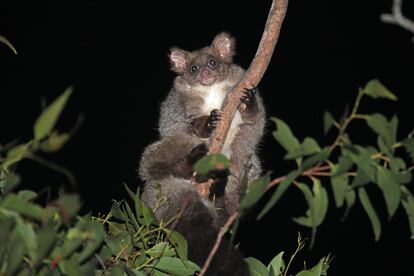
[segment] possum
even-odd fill
[[[213,245],[217,234],[225,219],[237,209],[243,192],[240,183],[240,176],[235,173],[237,171],[247,175],[249,182],[260,176],[261,167],[257,152],[258,145],[263,134],[265,122],[265,110],[257,88],[253,87],[246,90],[240,99],[241,103],[232,120],[222,151],[232,163],[228,171],[216,171],[209,175],[214,181],[210,199],[214,198],[214,201],[200,197],[195,190],[191,182],[194,163],[207,153],[211,134],[221,118],[221,107],[226,96],[240,81],[245,73],[241,67],[233,63],[235,52],[235,39],[226,33],[220,33],[215,37],[210,45],[195,51],[188,51],[177,48],[172,48],[169,55],[171,70],[177,74],[170,92],[160,107],[159,131],[160,139],[146,147],[140,161],[139,174],[145,184],[142,199],[149,207],[153,208],[158,219],[170,219],[175,217],[181,208],[185,208],[176,226],[178,232],[182,233],[189,243],[189,259],[202,265]],[[249,275],[240,253],[225,242],[221,246],[208,270],[209,275]],[[165,199],[164,204],[159,204],[161,199]]]

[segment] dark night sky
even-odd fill
[[[254,56],[271,1],[151,1],[79,1],[4,1],[0,2],[0,33],[12,41],[20,54],[16,57],[5,47],[0,45],[1,70],[0,75],[0,141],[4,143],[15,138],[30,139],[33,122],[40,111],[40,98],[45,95],[49,101],[57,96],[69,85],[74,85],[75,91],[58,125],[60,130],[69,130],[81,112],[86,118],[80,131],[60,153],[43,156],[68,167],[76,174],[85,212],[90,209],[95,214],[108,211],[111,199],[120,199],[126,197],[122,182],[134,188],[140,183],[136,174],[138,159],[145,146],[157,138],[157,121],[159,104],[167,94],[174,76],[168,69],[167,51],[172,45],[191,50],[206,46],[217,32],[226,30],[236,37],[238,41],[236,62],[246,68]],[[352,104],[358,88],[373,78],[378,78],[400,98],[397,103],[367,99],[362,106],[362,112],[383,112],[389,116],[397,112],[400,119],[400,138],[411,130],[413,81],[414,47],[409,33],[395,26],[381,24],[378,14],[389,11],[391,0],[371,1],[291,1],[288,12],[274,57],[260,86],[269,116],[276,116],[286,121],[300,139],[309,136],[316,137],[320,144],[328,144],[333,137],[322,135],[322,118],[324,110],[330,110],[337,118],[341,115],[346,104]],[[339,220],[344,210],[335,210],[332,203],[326,222],[320,227],[315,248],[311,251],[304,250],[298,257],[295,268],[301,267],[304,259],[310,267],[321,257],[331,252],[334,257],[329,275],[412,275],[413,241],[409,239],[408,223],[401,208],[388,224],[383,200],[379,195],[372,201],[383,211],[381,216],[383,231],[381,240],[375,244],[368,219],[359,204],[354,207],[345,223]],[[267,217],[258,223],[252,218],[244,221],[239,237],[241,251],[265,262],[283,249],[289,257],[295,247],[297,231],[308,236],[309,231],[293,223],[290,218],[303,214],[306,208],[302,195],[292,188]],[[65,178],[29,161],[24,161],[19,168],[23,176],[23,186],[39,190],[46,186],[71,190]],[[286,174],[291,167],[283,162],[283,151],[270,136],[273,126],[269,123],[269,130],[264,140],[261,153],[265,169],[274,171],[274,176]],[[371,133],[357,129],[353,140],[362,143],[375,143]],[[414,19],[414,4],[406,0],[405,12]]]

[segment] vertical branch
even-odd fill
[[[222,107],[222,113],[221,120],[210,138],[209,153],[217,153],[221,151],[232,120],[237,109],[240,104],[240,98],[245,89],[257,86],[264,74],[268,66],[278,40],[282,24],[287,10],[288,0],[273,0],[266,23],[262,37],[255,56],[243,78],[239,83],[228,95]],[[209,194],[209,189],[212,184],[212,180],[202,183],[198,183],[193,179],[193,183],[197,192],[204,198],[208,198]],[[241,172],[235,172],[237,176]]]
[[[253,86],[257,86],[264,74],[270,61],[280,33],[281,26],[287,10],[288,0],[273,0],[265,27],[257,52],[249,68],[240,83],[228,94],[227,98],[222,107],[222,118],[212,135],[210,142],[209,151],[211,153],[217,153],[222,150],[227,133],[233,117],[240,103],[240,98],[244,90]]]

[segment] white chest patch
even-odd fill
[[[203,114],[201,115],[209,115],[212,110],[217,109],[221,109],[224,100],[228,92],[228,86],[224,83],[220,83],[210,86],[201,86],[196,88],[199,92],[204,94],[204,103],[201,109]],[[243,122],[242,117],[239,111],[237,110],[234,116],[229,129],[223,148],[223,153],[229,158],[231,158],[232,151],[231,150],[231,145],[239,129],[239,127]]]

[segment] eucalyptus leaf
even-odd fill
[[[376,174],[371,157],[371,153],[366,149],[360,146],[355,146],[357,153],[354,152],[348,149],[344,149],[344,151],[351,159],[365,174],[369,179],[371,182],[375,182]]]
[[[265,276],[269,275],[269,273],[265,265],[258,260],[252,257],[250,257],[244,259],[247,264],[248,265],[251,276]]]
[[[329,148],[326,147],[321,151],[309,157],[304,160],[300,167],[301,171],[303,171],[309,169],[318,163],[323,161],[329,158],[330,155]]]
[[[390,219],[394,215],[400,203],[401,195],[401,189],[399,184],[394,180],[392,172],[384,167],[378,166],[377,171],[377,182],[383,193],[385,200],[389,217]]]
[[[329,111],[325,111],[323,119],[324,123],[324,132],[325,134],[328,133],[328,132],[334,124],[335,122],[335,120],[331,113]]]
[[[188,253],[188,245],[186,240],[180,233],[176,231],[172,231],[169,236],[169,240],[175,249],[179,258],[184,259],[184,260],[187,259]]]
[[[340,156],[339,159],[337,169],[336,167],[335,171],[332,171],[333,175],[331,176],[334,177],[339,176],[349,171],[352,167],[354,163],[353,162],[348,156]]]
[[[412,138],[408,138],[403,141],[403,145],[410,156],[413,163],[414,161],[414,137],[410,137]]]
[[[273,117],[271,119],[276,125],[276,129],[277,130],[272,133],[274,137],[287,152],[290,152],[294,150],[300,146],[300,144],[298,140],[293,134],[289,127],[285,122],[280,119]]]
[[[96,221],[85,221],[84,227],[84,231],[89,235],[87,240],[86,241],[82,251],[77,255],[77,259],[79,263],[82,263],[92,256],[98,249],[102,245],[104,237],[104,233],[103,226],[102,224]]]
[[[354,205],[356,201],[356,194],[354,190],[348,190],[345,195],[345,197],[346,209],[343,217],[342,220],[346,218],[349,213],[350,210]]]
[[[283,258],[284,253],[283,251],[281,252],[273,258],[267,267],[267,269],[269,272],[269,276],[280,276],[282,271],[285,269],[285,264]]]
[[[285,159],[296,159],[300,157],[311,155],[321,151],[321,149],[317,142],[312,138],[308,137],[307,137],[299,147],[295,148],[286,154]]]
[[[37,234],[37,248],[36,255],[35,264],[38,265],[49,255],[53,248],[55,244],[57,236],[57,234],[53,226],[51,225],[47,225],[41,228],[40,228]]]
[[[23,238],[21,234],[18,229],[14,229],[14,230],[11,235],[9,242],[9,249],[6,256],[7,260],[7,265],[5,271],[5,275],[15,275],[22,263],[23,258],[26,253],[27,253],[27,249],[26,245],[22,241]]]
[[[402,191],[403,195],[402,200],[402,204],[404,208],[407,215],[410,230],[411,234],[411,239],[414,239],[414,198],[413,196],[407,188],[403,186],[401,186]]]
[[[337,175],[337,173],[339,166],[333,166],[331,172],[332,175],[330,179],[331,179],[331,183],[335,202],[337,208],[339,208],[343,206],[345,200],[345,196],[348,189],[348,176],[345,174],[341,174]]]
[[[158,261],[154,266],[154,268],[163,272],[168,273],[175,275],[190,276],[194,274],[195,272],[200,271],[200,267],[194,263],[190,261],[177,258],[169,257],[161,257]]]
[[[162,242],[156,244],[152,247],[146,250],[145,252],[152,257],[157,257],[166,256],[171,257],[175,256],[175,252],[167,242]]]
[[[267,174],[255,180],[249,185],[247,193],[242,200],[240,204],[239,209],[241,212],[249,208],[255,204],[262,196],[265,192],[268,185],[270,181],[270,173],[267,173]]]
[[[276,190],[273,194],[269,201],[267,202],[265,206],[256,218],[259,220],[275,205],[291,184],[300,174],[300,172],[298,171],[291,171],[286,177],[278,186]]]
[[[70,138],[70,136],[68,133],[64,133],[60,134],[56,132],[52,132],[52,133],[48,139],[41,143],[41,150],[45,152],[55,152],[61,149],[67,142]]]
[[[384,115],[378,113],[368,116],[366,120],[368,125],[368,126],[382,138],[383,138],[385,143],[390,150],[392,146],[396,141],[396,131],[398,123],[398,119],[394,116],[392,122],[388,122]]]
[[[73,92],[73,88],[69,87],[55,100],[43,111],[37,119],[34,125],[34,138],[38,141],[44,138],[48,135],[52,133],[54,127],[68,99]]]
[[[69,259],[65,259],[58,262],[58,266],[63,275],[72,276],[78,276],[83,274],[81,269],[80,265],[73,260]]]
[[[216,154],[210,154],[206,155],[197,161],[194,166],[194,171],[198,174],[204,175],[213,170],[224,170],[229,168],[230,164],[230,162],[226,156],[222,154],[218,153]]]
[[[358,191],[359,197],[362,205],[370,220],[373,230],[375,238],[375,241],[378,241],[380,237],[381,231],[381,224],[377,214],[369,198],[367,193],[364,188],[359,188]]]
[[[10,236],[14,226],[15,222],[14,218],[2,216],[0,214],[0,244],[3,246],[0,246],[0,263],[3,263],[3,259],[5,255],[6,251],[7,244],[10,240]]]
[[[32,203],[26,201],[14,194],[8,194],[2,202],[0,202],[0,206],[4,207],[5,208],[19,213],[30,218],[31,218],[41,222],[44,217],[44,210],[39,205]]]
[[[373,98],[384,98],[395,101],[397,100],[397,97],[389,90],[379,81],[379,80],[376,79],[369,81],[363,89],[363,93]]]

